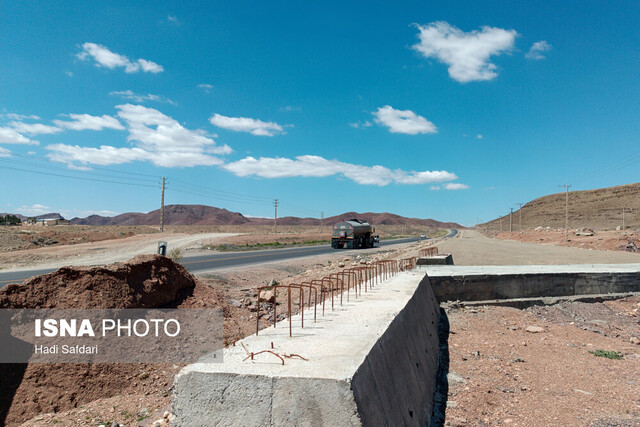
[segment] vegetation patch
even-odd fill
[[[222,252],[229,252],[246,251],[270,249],[275,249],[291,247],[328,245],[330,244],[330,240],[308,240],[310,241],[272,242],[251,244],[247,243],[244,245],[229,244],[207,245],[202,248]]]
[[[604,357],[610,359],[614,359],[619,360],[623,358],[622,354],[619,352],[614,351],[600,350],[590,351],[588,352],[592,354],[599,357]]]

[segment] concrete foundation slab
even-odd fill
[[[640,264],[582,264],[580,265],[532,265],[510,266],[419,266],[420,271],[426,272],[429,277],[436,295],[441,302],[455,300],[467,301],[498,300],[520,298],[555,297],[564,296],[640,292]]]
[[[300,329],[300,316],[293,316],[293,338],[288,337],[288,322],[284,321],[238,342],[236,346],[225,349],[222,363],[199,363],[187,366],[176,376],[174,398],[175,425],[189,426],[230,425],[256,426],[273,425],[428,425],[431,417],[438,361],[439,344],[437,331],[440,313],[439,304],[424,273],[412,271],[402,273],[376,286],[355,300],[352,292],[350,302],[332,312],[330,308],[313,324],[313,311],[305,310],[305,329]],[[250,352],[272,349],[280,355],[299,355],[307,359],[285,358],[285,365],[273,354],[263,353],[248,361],[245,348]]]
[[[430,257],[422,257],[417,259],[417,265],[454,265],[452,254],[438,254]]]

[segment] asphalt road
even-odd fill
[[[192,273],[234,267],[244,265],[274,261],[279,261],[296,258],[334,253],[338,251],[345,253],[361,252],[363,249],[334,249],[329,246],[313,246],[282,249],[253,251],[245,252],[213,253],[209,255],[186,257],[180,263]],[[31,277],[55,271],[57,269],[41,269],[0,273],[0,288],[10,283],[19,283]],[[400,239],[384,240],[377,244],[376,247],[413,242],[420,240],[418,237]],[[448,237],[456,236],[458,230],[450,230]]]

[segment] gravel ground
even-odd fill
[[[531,426],[640,426],[640,297],[603,303],[566,303],[520,310],[508,307],[444,307],[450,324],[449,347],[449,386],[445,425],[458,426],[486,426],[490,425]],[[451,252],[457,265],[571,264],[594,263],[640,263],[640,255],[633,253],[582,249],[486,238],[477,232],[464,230],[459,237],[439,244],[440,252]],[[597,357],[588,351],[604,350],[620,352],[624,358],[618,360]],[[540,327],[543,332],[527,332],[527,327]]]

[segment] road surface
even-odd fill
[[[180,263],[194,274],[201,272],[234,267],[244,265],[276,261],[281,261],[289,259],[334,253],[338,250],[336,250],[327,245],[323,246],[299,247],[295,248],[241,252],[215,253],[199,256],[185,257]],[[10,283],[19,283],[31,277],[55,271],[55,268],[17,271],[0,273],[0,287]],[[409,243],[421,240],[415,236],[411,238],[397,239],[381,241],[376,247]],[[338,251],[346,253],[363,252],[359,249],[342,249]],[[448,237],[456,236],[457,230],[450,230]]]

